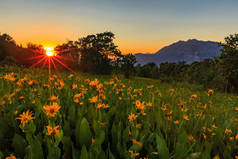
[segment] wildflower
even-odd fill
[[[96,108],[99,109],[104,105],[100,103],[99,102]]]
[[[139,111],[140,109],[143,114],[144,112],[145,106],[144,102],[140,102],[138,99],[136,102],[136,106]]]
[[[148,90],[149,88],[153,88],[155,86],[153,85],[149,85],[147,86]]]
[[[136,124],[136,128],[139,128],[139,130],[142,126],[142,124]]]
[[[47,131],[47,135],[50,136],[53,134],[57,134],[57,136],[60,136],[58,128],[59,128],[59,126],[55,126],[54,128],[48,125],[47,127],[46,125]]]
[[[109,108],[110,106],[108,104],[104,104],[103,107],[105,109]]]
[[[20,100],[24,99],[24,96],[20,96],[19,98]]]
[[[191,134],[190,136],[189,134],[188,139],[190,142],[194,142],[195,140],[193,136]]]
[[[89,86],[93,87],[94,86],[98,85],[99,82],[97,78],[96,79],[95,78],[93,82],[92,80],[89,84]]]
[[[18,114],[18,110],[17,109],[14,113],[14,115],[17,115]]]
[[[77,89],[78,88],[77,84],[73,84],[72,87],[72,89]]]
[[[168,90],[171,92],[172,92],[176,91],[173,89]]]
[[[238,107],[235,107],[235,111],[238,111]]]
[[[81,93],[79,94],[74,95],[74,98],[79,98],[81,95]]]
[[[59,111],[60,107],[57,103],[54,102],[53,105],[49,105],[43,106],[43,108],[46,112],[46,115],[50,117],[55,117],[56,113]]]
[[[238,140],[238,135],[237,136],[236,134],[235,139]]]
[[[192,93],[191,98],[197,98],[198,97],[197,94],[193,94]]]
[[[96,103],[98,100],[98,96],[96,96],[92,97],[90,100],[89,98],[90,102],[91,103]]]
[[[34,101],[33,99],[32,104],[35,104],[35,100]]]
[[[227,134],[232,133],[232,130],[230,129],[225,129],[225,133]]]
[[[202,134],[204,139],[206,140],[207,137],[204,133]]]
[[[137,157],[135,156],[139,156],[139,153],[135,153],[131,150],[129,150],[130,153],[132,158]]]
[[[234,137],[229,137],[229,140],[232,141],[234,140]]]
[[[176,125],[180,124],[179,123],[178,119],[177,121],[176,119],[173,123]]]
[[[96,144],[95,139],[92,138],[91,141],[93,145]]]
[[[132,140],[133,144],[138,145],[140,148],[142,145],[142,143],[134,139]]]
[[[145,105],[151,107],[152,107],[152,103],[150,102]]]
[[[79,99],[77,98],[75,99],[74,100],[75,103],[79,103]]]
[[[221,158],[217,155],[213,158],[215,159],[219,159]]]
[[[183,116],[184,120],[189,120],[188,116],[186,115]]]
[[[13,155],[9,155],[11,156],[4,158],[7,159],[15,159],[17,158]]]
[[[9,80],[10,82],[14,82],[16,78],[14,76],[16,75],[13,73],[9,73],[11,74],[7,74],[3,77],[5,80]]]
[[[212,131],[211,135],[214,136],[217,134],[213,132]]]
[[[28,122],[29,121],[33,119],[35,119],[35,117],[32,117],[33,113],[28,110],[27,111],[22,113],[22,114],[19,115],[19,117],[15,118],[21,120],[21,124],[23,128]]]
[[[208,91],[208,96],[210,96],[214,94],[214,90],[210,89]]]
[[[216,129],[217,127],[214,123],[212,126],[213,129]]]
[[[67,77],[70,79],[75,75],[71,74]]]
[[[52,96],[48,99],[51,101],[58,100],[58,97],[56,96]]]
[[[138,116],[132,113],[128,116],[128,118],[130,123],[134,123],[133,122],[137,117]]]

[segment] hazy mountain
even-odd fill
[[[186,61],[187,63],[191,63],[195,61],[201,61],[207,58],[211,58],[220,54],[220,51],[221,47],[220,47],[218,42],[208,41],[202,41],[194,39],[191,39],[187,41],[179,41],[163,48],[159,50],[159,51],[153,54],[143,54],[139,53],[135,55],[137,60],[137,63],[143,65],[149,62],[153,62],[157,64],[158,65],[163,62],[173,62]]]

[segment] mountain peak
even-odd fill
[[[191,63],[195,61],[201,61],[207,58],[211,58],[220,54],[220,49],[221,49],[218,42],[209,41],[205,41],[194,39],[188,39],[187,41],[183,41],[181,40],[172,44],[168,46],[164,47],[154,54],[149,54],[151,55],[145,54],[139,54],[141,55],[136,54],[137,61],[141,64],[145,64],[149,62],[153,62],[157,64],[158,65],[163,62],[173,62],[186,61],[187,63]]]

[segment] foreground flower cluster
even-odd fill
[[[238,153],[237,145],[238,141],[238,97],[231,95],[227,95],[218,93],[213,90],[201,91],[196,91],[196,86],[176,85],[172,86],[158,81],[143,79],[126,80],[122,78],[114,77],[95,77],[81,74],[80,76],[66,73],[60,73],[53,75],[48,78],[48,74],[42,71],[41,75],[29,70],[22,71],[17,68],[7,68],[15,70],[14,72],[6,73],[1,72],[0,81],[0,142],[0,158],[10,159],[21,158],[32,158],[36,159],[49,158],[70,158],[74,159],[85,158],[159,158],[206,158],[206,156],[213,158],[238,158]]]

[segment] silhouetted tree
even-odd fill
[[[120,51],[114,43],[113,40],[115,38],[113,33],[109,32],[105,32],[103,33],[99,33],[95,35],[89,35],[85,37],[81,38],[80,38],[75,42],[77,45],[81,54],[80,62],[80,66],[83,71],[91,72],[96,73],[102,73],[106,74],[111,73],[112,69],[111,61],[121,57],[122,56]]]
[[[220,44],[223,48],[221,49],[220,62],[220,66],[222,74],[225,78],[227,81],[227,90],[231,91],[233,90],[238,93],[238,34],[234,34],[227,37],[225,37],[225,42]]]
[[[124,55],[121,61],[121,70],[124,74],[126,78],[129,78],[135,71],[134,65],[136,62],[136,57],[134,55],[130,54],[126,55]]]
[[[1,35],[0,33],[0,40],[2,40],[8,43],[12,43],[15,44],[15,42],[13,38],[9,35],[5,33]]]
[[[15,42],[11,36],[5,33],[4,34],[0,34],[0,61],[4,59],[7,55],[6,54],[5,47],[6,43],[11,43],[15,45]]]

